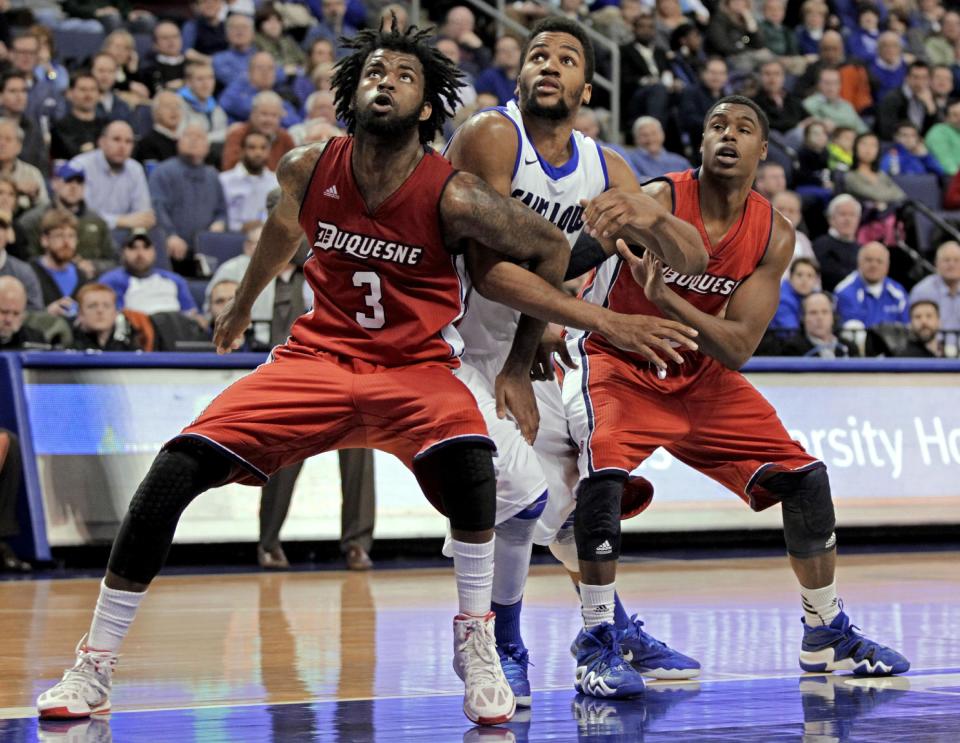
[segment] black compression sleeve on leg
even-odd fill
[[[197,441],[181,440],[161,451],[135,493],[112,549],[108,566],[111,572],[125,579],[148,585],[164,565],[181,513],[197,495],[226,481],[234,466],[225,457],[207,445]]]
[[[466,442],[449,444],[421,458],[414,463],[415,473],[427,497],[434,503],[440,503],[454,530],[483,531],[494,528],[496,513],[496,482],[491,448],[476,443]]]
[[[763,487],[777,496],[781,502],[784,536],[788,553],[796,558],[809,558],[835,549],[835,514],[826,467],[820,466],[808,471],[799,473],[779,473],[763,481]]]
[[[627,474],[612,474],[591,477],[581,482],[577,492],[577,505],[575,513],[574,529],[579,559],[590,562],[603,562],[618,559],[620,552],[620,503]]]

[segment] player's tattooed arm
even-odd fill
[[[778,212],[774,212],[774,225],[769,246],[763,259],[751,275],[735,290],[722,317],[703,313],[663,283],[661,262],[648,252],[642,259],[634,255],[621,239],[617,244],[619,253],[630,267],[634,277],[644,288],[646,296],[658,306],[667,316],[695,327],[700,331],[699,340],[701,350],[731,369],[739,369],[754,353],[779,304],[781,278],[792,258],[795,240],[794,227]]]
[[[629,244],[642,245],[671,267],[684,274],[697,275],[706,269],[708,256],[699,232],[694,226],[679,219],[672,214],[672,188],[665,181],[655,181],[640,187],[632,171],[620,155],[608,149],[603,150],[607,162],[611,188],[593,199],[580,202],[585,206],[584,217],[589,235],[605,244],[607,253],[615,251],[614,238],[622,238]]]
[[[277,175],[281,191],[280,201],[268,216],[247,269],[240,283],[235,297],[217,321],[213,339],[219,353],[226,353],[242,345],[243,334],[250,323],[250,312],[257,297],[289,263],[296,253],[302,234],[298,219],[301,202],[317,161],[324,149],[324,144],[310,144],[296,148],[285,155],[278,166]]]

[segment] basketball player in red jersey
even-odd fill
[[[447,161],[427,147],[458,100],[459,72],[428,43],[428,31],[397,32],[395,18],[392,31],[362,31],[347,43],[355,50],[339,63],[334,79],[338,115],[355,135],[293,150],[277,169],[283,196],[270,216],[235,299],[218,320],[214,338],[221,353],[239,346],[256,297],[290,261],[304,231],[314,247],[304,271],[315,294],[314,309],[295,322],[289,341],[273,351],[270,361],[229,387],[160,452],[134,497],[114,545],[89,634],[77,645],[77,661],[60,682],[37,699],[41,717],[66,718],[109,713],[112,672],[119,649],[148,586],[162,567],[182,510],[204,490],[230,482],[260,485],[277,469],[321,452],[342,448],[375,448],[395,454],[416,473],[427,495],[451,520],[460,612],[454,619],[455,657],[465,682],[464,711],[473,722],[493,724],[511,719],[516,701],[497,660],[490,609],[495,491],[491,441],[472,395],[455,375],[461,343],[452,323],[462,314],[461,290],[452,255],[463,240],[474,240],[513,260],[529,262],[536,274],[507,263],[486,266],[472,277],[478,289],[495,299],[509,299],[518,309],[579,327],[603,330],[628,348],[643,349],[692,331],[678,322],[625,317],[570,298],[550,285],[560,283],[568,258],[568,245],[558,230],[514,200],[503,198],[476,176],[455,172]]]
[[[644,197],[610,191],[589,202],[583,214],[593,236],[605,240],[616,237],[619,255],[599,265],[584,292],[584,297],[619,312],[653,314],[678,320],[699,329],[699,351],[682,350],[683,364],[671,363],[665,376],[631,353],[619,350],[599,333],[574,333],[568,347],[580,365],[563,376],[564,398],[571,434],[580,445],[580,472],[574,528],[579,559],[585,626],[575,644],[578,656],[577,684],[595,696],[616,696],[618,678],[608,679],[604,664],[591,662],[590,650],[597,645],[598,629],[611,623],[616,565],[620,542],[620,500],[626,476],[661,445],[675,457],[728,487],[757,511],[780,502],[789,561],[800,583],[805,628],[799,663],[807,671],[849,670],[861,675],[885,675],[907,671],[910,663],[900,654],[859,634],[843,611],[835,589],[835,519],[826,467],[790,438],[773,408],[737,370],[751,357],[778,305],[780,278],[792,256],[795,230],[752,186],[759,162],[767,156],[768,119],[750,99],[733,96],[718,101],[706,115],[700,170],[669,174],[644,186]],[[696,226],[710,255],[705,273],[689,276],[664,266],[651,249],[638,258],[626,244],[649,245],[665,212]]]

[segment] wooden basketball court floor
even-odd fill
[[[523,627],[532,660],[533,709],[499,728],[474,728],[460,711],[462,687],[450,667],[455,592],[451,569],[381,570],[370,573],[310,572],[161,576],[150,590],[127,642],[114,680],[113,713],[109,718],[68,723],[37,723],[32,700],[71,663],[73,646],[87,628],[99,581],[92,579],[0,581],[0,741],[327,741],[331,743],[444,741],[796,741],[804,743],[835,741],[960,742],[960,552],[851,555],[842,558],[839,587],[851,617],[867,634],[903,651],[914,664],[909,674],[893,679],[857,679],[848,675],[802,675],[797,666],[801,614],[793,577],[783,559],[635,560],[622,568],[619,584],[629,610],[640,612],[652,634],[700,659],[705,670],[696,682],[651,683],[642,698],[618,703],[580,697],[572,690],[573,661],[567,649],[579,626],[575,593],[556,566],[534,567],[525,600]]]

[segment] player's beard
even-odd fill
[[[386,139],[393,139],[408,133],[419,126],[421,109],[419,107],[406,116],[395,116],[381,117],[376,115],[370,110],[361,109],[356,111],[356,121],[358,129],[375,136]]]
[[[561,95],[558,101],[551,105],[542,105],[536,100],[535,91],[531,90],[527,95],[523,96],[522,101],[522,111],[531,116],[548,120],[559,121],[567,119],[571,113],[571,108],[561,90]],[[577,94],[576,98],[578,101],[582,93],[582,89]]]

